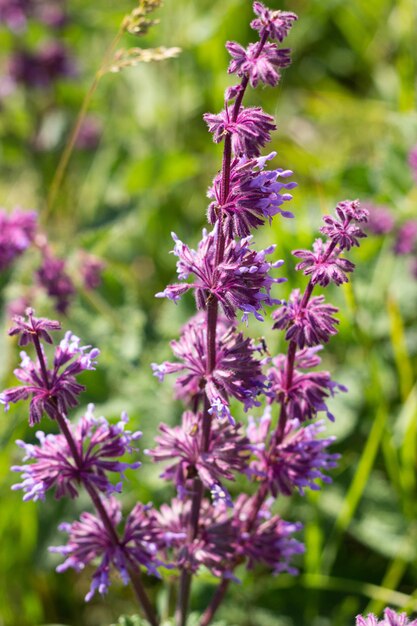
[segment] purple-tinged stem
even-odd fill
[[[210,376],[215,367],[216,361],[216,344],[218,309],[218,300],[210,293],[207,305],[207,376]],[[176,614],[176,619],[178,626],[186,626],[192,574],[183,569],[181,574]],[[225,138],[222,162],[221,191],[221,205],[225,204],[230,190],[230,182],[232,155],[231,135],[227,134]],[[203,490],[202,482],[197,477],[193,484],[193,496],[191,512],[190,525],[192,540],[198,535],[198,526]],[[207,451],[210,443],[211,423],[212,418],[209,412],[210,404],[205,396],[202,423],[202,450]],[[223,214],[219,215],[218,222],[215,259],[215,268],[223,261],[225,245],[225,237],[222,226]],[[232,122],[236,121],[249,80],[248,77],[243,77],[241,82],[240,89],[234,104],[232,114]],[[269,36],[264,31],[260,40],[255,56],[259,56]]]
[[[227,579],[223,579],[217,588],[215,593],[209,605],[203,615],[199,626],[208,626],[211,622],[217,610],[224,598],[228,589],[230,582],[231,581]]]
[[[159,626],[159,621],[155,613],[144,588],[140,578],[140,572],[126,553],[126,556],[130,564],[128,571],[131,582],[134,590],[145,615],[151,626]],[[118,546],[123,553],[125,548],[121,543],[115,528],[108,514],[96,489],[87,481],[82,476],[80,471],[80,480],[90,497],[98,514],[112,541],[113,545]],[[78,469],[82,470],[82,460],[75,441],[69,428],[65,417],[59,410],[55,398],[50,398],[55,406],[55,418],[61,431],[65,438],[71,451],[74,461]],[[38,336],[36,334],[33,339],[44,383],[46,388],[50,388],[46,364]]]

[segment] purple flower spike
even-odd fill
[[[315,491],[321,488],[315,481],[320,480],[329,484],[332,480],[322,472],[337,467],[338,454],[329,454],[325,449],[332,444],[335,438],[322,439],[317,436],[324,430],[323,421],[301,427],[298,420],[288,420],[282,439],[273,448],[269,447],[267,452],[261,444],[264,432],[268,428],[271,420],[269,406],[258,426],[251,418],[248,433],[256,458],[251,464],[251,472],[259,478],[266,480],[270,491],[275,498],[279,493],[289,496],[296,487],[303,496],[307,487]]]
[[[40,421],[44,412],[52,419],[56,418],[57,411],[65,416],[70,408],[75,407],[78,403],[78,395],[86,388],[77,382],[75,377],[83,371],[95,369],[96,359],[99,354],[99,350],[90,346],[80,346],[80,339],[68,331],[55,351],[54,365],[52,369],[48,369],[46,356],[42,353],[45,370],[39,362],[34,363],[24,351],[21,352],[21,366],[14,371],[15,376],[24,384],[19,387],[10,388],[0,394],[0,403],[4,404],[7,411],[10,404],[30,398],[29,425],[32,426]]]
[[[174,235],[175,246],[174,252],[179,258],[177,265],[177,272],[180,279],[184,280],[191,274],[196,275],[196,281],[192,284],[178,284],[170,285],[162,292],[155,295],[159,297],[167,297],[172,300],[177,301],[181,294],[193,287],[196,291],[195,295],[198,309],[206,309],[208,299],[214,296],[220,303],[227,318],[233,321],[237,308],[244,312],[242,320],[247,320],[248,314],[253,313],[258,320],[263,321],[263,317],[259,312],[264,304],[272,305],[280,302],[270,297],[270,291],[273,284],[284,282],[284,278],[272,278],[269,274],[270,270],[282,266],[283,260],[272,263],[266,261],[265,257],[274,251],[275,245],[258,252],[251,250],[251,236],[238,241],[232,240],[227,241],[222,262],[216,264],[216,248],[217,234],[216,229],[208,235],[204,230],[202,240],[199,244],[197,252],[191,249]]]
[[[311,297],[307,303],[303,304],[302,297],[299,290],[297,289],[292,291],[288,302],[281,305],[273,314],[273,318],[275,322],[273,329],[286,330],[285,339],[288,341],[295,341],[300,349],[317,345],[321,343],[327,343],[331,335],[337,334],[337,330],[336,325],[340,322],[332,316],[339,310],[331,305],[324,303],[325,299],[323,295]]]
[[[279,213],[284,217],[293,217],[293,213],[280,209],[284,202],[292,199],[292,195],[287,192],[298,185],[294,181],[286,183],[278,180],[282,178],[286,178],[292,175],[291,171],[282,169],[263,171],[267,161],[273,158],[277,154],[273,152],[266,156],[249,160],[245,157],[233,160],[231,166],[229,193],[222,204],[221,173],[216,176],[208,193],[209,198],[214,200],[208,208],[208,219],[213,225],[221,217],[222,228],[228,237],[246,237],[250,234],[251,230],[264,224],[265,220],[271,221],[273,216]]]
[[[217,115],[206,113],[203,117],[207,124],[211,133],[213,133],[213,139],[215,143],[220,143],[227,134],[231,135],[232,139],[232,148],[235,156],[239,157],[245,155],[248,157],[257,157],[260,153],[260,149],[266,145],[271,139],[270,132],[276,129],[273,118],[265,113],[258,107],[252,107],[248,108],[241,108],[237,116],[235,122],[231,117],[231,110],[227,108]]]
[[[192,541],[188,540],[185,530],[190,525],[191,500],[181,500],[173,499],[170,506],[164,504],[156,514],[156,518],[159,529],[159,545],[164,551],[172,553],[171,561],[178,567],[183,568],[195,574],[202,565],[208,568],[212,574],[218,577],[222,577],[229,571],[234,555],[234,543],[235,533],[226,508],[221,506],[213,507],[207,500],[203,500],[201,509],[198,536]]]
[[[273,367],[267,372],[271,385],[270,392],[271,402],[275,401],[285,405],[288,419],[302,422],[315,417],[319,411],[325,411],[329,420],[334,421],[334,417],[327,407],[326,400],[338,391],[347,391],[346,387],[331,380],[329,371],[303,373],[299,370],[310,370],[320,364],[321,360],[316,353],[322,346],[317,346],[313,348],[307,348],[296,353],[295,360],[295,368],[292,377],[289,388],[286,373],[286,356],[281,354],[272,359]]]
[[[288,66],[291,62],[289,49],[279,49],[275,43],[266,43],[259,54],[259,43],[250,43],[247,49],[235,42],[227,42],[226,47],[232,58],[228,71],[230,73],[235,73],[241,77],[248,77],[252,87],[256,87],[260,81],[271,86],[275,86],[279,83],[281,76],[277,68],[283,68]]]
[[[37,215],[35,212],[23,211],[16,207],[10,215],[0,208],[0,271],[10,267],[14,260],[19,256],[30,246],[34,239],[37,227]]]
[[[65,261],[54,256],[47,252],[44,257],[41,267],[37,270],[36,275],[37,280],[40,286],[44,288],[49,296],[55,299],[56,310],[61,313],[65,314],[69,307],[71,298],[75,293],[75,287],[72,280],[65,270]]]
[[[313,247],[313,251],[307,250],[297,250],[293,251],[293,255],[303,260],[296,265],[296,270],[302,270],[306,276],[311,276],[311,280],[314,285],[318,284],[324,287],[333,281],[337,286],[349,281],[347,274],[353,271],[355,266],[350,260],[339,257],[339,252],[334,250],[330,251],[331,241],[326,244],[320,238],[315,240]]]
[[[190,403],[202,400],[205,392],[213,409],[213,414],[222,417],[230,417],[221,413],[223,404],[227,406],[229,397],[233,397],[244,404],[245,410],[258,405],[257,396],[265,391],[265,377],[262,372],[260,361],[254,357],[258,348],[251,339],[245,337],[224,320],[220,319],[217,326],[216,361],[213,371],[207,375],[207,329],[205,320],[198,315],[183,327],[181,339],[171,342],[172,349],[179,362],[175,363],[166,362],[159,366],[154,365],[154,372],[160,379],[162,374],[181,373],[175,384],[176,396]]]
[[[75,461],[70,447],[63,434],[52,434],[46,435],[39,430],[36,434],[40,445],[31,445],[18,440],[17,444],[25,451],[24,461],[30,461],[27,465],[11,467],[13,471],[22,472],[22,483],[13,486],[12,489],[22,489],[25,494],[23,500],[44,500],[47,490],[55,488],[55,497],[58,499],[64,496],[77,497],[79,483],[89,484],[108,495],[121,490],[121,482],[114,486],[109,480],[107,472],[119,473],[122,479],[125,469],[135,469],[141,466],[139,462],[127,463],[119,460],[124,454],[136,451],[132,444],[141,437],[141,432],[124,431],[128,416],[123,414],[120,422],[112,426],[104,417],[96,418],[93,413],[94,405],[89,405],[88,410],[75,428],[67,421],[68,429],[72,431],[72,435],[77,447],[80,461],[79,466]]]
[[[60,322],[53,320],[49,320],[46,318],[38,318],[34,317],[34,311],[30,308],[26,309],[27,320],[22,316],[17,315],[13,317],[13,321],[15,324],[9,331],[9,336],[19,335],[19,346],[25,346],[34,341],[34,337],[36,337],[41,341],[45,341],[50,344],[54,342],[48,331],[53,331],[60,330],[61,326]]]
[[[103,523],[101,519],[90,513],[82,513],[79,520],[70,524],[65,523],[60,525],[59,529],[69,534],[69,539],[67,545],[51,547],[50,551],[62,554],[67,557],[63,564],[57,567],[57,572],[62,572],[69,568],[81,571],[95,559],[100,557],[101,561],[93,576],[89,593],[85,597],[86,602],[90,600],[96,591],[103,595],[107,592],[110,584],[109,574],[111,565],[118,571],[125,585],[129,582],[128,568],[134,564],[145,565],[153,575],[156,571],[155,566],[161,564],[155,559],[157,534],[154,528],[154,517],[150,515],[149,508],[141,504],[137,504],[126,521],[124,538],[116,543],[115,537]],[[114,499],[102,502],[115,529],[120,522],[122,517],[119,503]]]
[[[163,472],[161,477],[167,480],[172,480],[175,484],[180,498],[187,494],[187,483],[198,475],[205,486],[211,491],[215,503],[227,500],[227,505],[231,504],[230,496],[222,484],[224,480],[234,480],[234,472],[244,473],[251,453],[248,440],[240,432],[240,425],[232,426],[226,422],[222,423],[214,421],[212,425],[210,441],[208,450],[202,450],[202,435],[201,431],[202,419],[202,414],[194,415],[191,411],[187,411],[183,414],[181,426],[170,427],[164,424],[159,425],[159,429],[162,434],[156,438],[157,445],[154,449],[146,452],[156,461],[176,461]]]
[[[251,27],[259,32],[261,34],[266,33],[270,39],[275,39],[281,42],[288,34],[294,22],[298,19],[297,15],[291,12],[276,10],[270,10],[262,2],[254,2],[253,7],[254,13],[259,17],[251,22]]]
[[[250,531],[247,530],[247,522],[252,516],[252,499],[248,496],[241,494],[238,498],[233,511],[234,518],[233,522],[236,535],[234,547],[235,551],[235,557],[246,560],[248,569],[252,569],[254,565],[260,563],[272,569],[274,574],[285,572],[295,575],[299,572],[291,564],[291,560],[296,554],[304,553],[304,546],[291,536],[302,529],[301,523],[294,523],[286,522],[276,515],[272,515],[270,509],[273,501],[266,501],[257,515]]]

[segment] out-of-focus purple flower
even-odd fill
[[[320,229],[320,232],[330,238],[332,242],[338,246],[339,250],[350,250],[352,246],[359,246],[359,239],[367,236],[363,231],[355,222],[366,222],[368,215],[367,210],[361,207],[358,201],[343,201],[338,204],[335,210],[336,216],[326,215],[322,218],[326,225]]]
[[[77,135],[75,146],[80,150],[95,150],[99,145],[102,133],[102,125],[100,120],[96,116],[88,115],[84,119]]]
[[[327,407],[326,400],[338,391],[347,391],[346,387],[331,380],[330,373],[326,371],[316,372],[303,372],[299,370],[310,370],[320,364],[321,360],[317,353],[321,346],[313,348],[307,348],[296,353],[295,360],[295,366],[290,384],[288,385],[286,366],[286,356],[282,354],[272,359],[273,367],[268,370],[268,377],[271,384],[270,391],[271,401],[285,405],[288,419],[296,419],[300,422],[315,418],[319,411],[325,411],[329,420],[334,421],[334,417]]]
[[[201,507],[198,536],[192,542],[187,538],[186,529],[190,526],[191,504],[191,499],[183,500],[173,499],[170,506],[164,503],[156,514],[157,526],[159,530],[159,546],[166,552],[173,553],[170,562],[193,573],[197,572],[201,565],[207,567],[215,576],[222,577],[228,572],[234,555],[234,549],[233,540],[235,536],[231,521],[226,508],[221,506],[215,507],[204,499]]]
[[[80,346],[80,339],[68,331],[64,338],[56,348],[53,369],[48,369],[46,356],[43,355],[45,370],[39,362],[34,363],[24,351],[21,352],[21,366],[13,371],[15,375],[23,384],[22,386],[11,388],[0,394],[0,403],[5,405],[5,410],[9,409],[9,404],[30,398],[29,424],[32,426],[40,421],[44,412],[52,419],[56,418],[57,411],[65,416],[67,411],[78,404],[78,397],[85,387],[76,381],[76,376],[83,371],[95,369],[96,359],[99,354],[99,350],[90,346]],[[45,326],[46,330],[52,328]]]
[[[228,73],[235,73],[241,77],[248,77],[251,85],[255,88],[260,81],[271,86],[275,86],[279,83],[281,76],[277,68],[285,68],[291,63],[290,54],[290,49],[279,49],[275,43],[266,43],[259,53],[259,43],[250,43],[247,49],[235,42],[227,42],[226,47],[232,58],[231,62],[228,69]]]
[[[314,285],[318,284],[324,287],[333,281],[337,286],[349,281],[347,274],[353,271],[355,266],[350,260],[340,257],[338,250],[330,250],[331,242],[323,243],[322,239],[318,238],[313,245],[313,251],[307,250],[297,250],[293,251],[293,255],[303,260],[296,265],[296,270],[301,270],[307,276],[311,276],[311,280]]]
[[[0,271],[9,267],[18,256],[19,256],[30,246],[34,239],[37,227],[37,216],[36,212],[30,211],[24,211],[19,208],[15,208],[10,214],[0,208]]]
[[[384,611],[384,615],[383,619],[379,620],[377,618],[374,614],[369,614],[365,617],[361,615],[356,616],[356,626],[417,626],[417,619],[410,621],[406,613],[399,613],[387,607]]]
[[[18,50],[13,53],[9,60],[9,75],[15,82],[24,84],[28,88],[34,87],[41,88],[45,88],[50,87],[52,83],[61,78],[70,78],[75,76],[76,72],[74,62],[69,53],[59,41],[51,41],[44,44],[37,52],[31,52],[24,50]]]
[[[395,242],[393,250],[396,255],[405,255],[410,254],[413,250],[417,240],[417,220],[408,220],[402,224],[397,233]]]
[[[136,451],[132,444],[141,437],[141,431],[132,432],[124,429],[128,419],[123,413],[119,423],[112,425],[103,417],[97,418],[93,415],[94,405],[89,405],[88,410],[75,428],[67,420],[67,425],[72,434],[79,456],[79,464],[75,460],[67,440],[63,434],[47,434],[39,430],[36,434],[40,445],[27,444],[20,440],[16,442],[25,452],[24,461],[30,461],[25,465],[12,467],[13,471],[22,472],[22,482],[13,486],[12,489],[22,489],[25,493],[23,500],[44,500],[46,491],[55,487],[55,497],[58,499],[64,496],[74,497],[78,496],[78,484],[88,484],[109,495],[114,492],[120,492],[122,483],[114,485],[110,482],[107,472],[119,473],[122,479],[125,469],[135,469],[141,466],[139,462],[123,462],[119,460],[124,454]]]
[[[252,516],[253,501],[249,496],[241,494],[238,498],[233,509],[233,524],[235,533],[234,552],[236,560],[246,560],[248,570],[260,563],[272,569],[275,575],[285,571],[295,576],[298,572],[291,564],[293,556],[304,552],[304,545],[292,537],[295,532],[299,532],[302,528],[301,523],[292,523],[284,521],[278,516],[271,513],[272,500],[266,501],[258,513],[249,530],[247,527],[248,521]]]
[[[241,108],[234,122],[231,115],[231,109],[226,107],[219,115],[206,113],[203,117],[207,124],[210,132],[213,133],[213,139],[215,143],[221,142],[227,134],[231,135],[232,141],[232,148],[235,156],[239,157],[244,155],[248,157],[257,157],[260,153],[260,149],[268,143],[271,138],[270,134],[276,127],[273,118],[265,113],[260,107]]]
[[[92,255],[83,252],[80,256],[80,271],[83,281],[84,287],[88,290],[92,290],[96,289],[100,286],[102,278],[102,273],[106,265],[102,260]]]
[[[25,346],[32,342],[33,344],[35,339],[36,338],[47,343],[52,344],[53,340],[48,331],[56,331],[61,329],[61,325],[58,321],[45,318],[35,318],[33,309],[29,307],[26,310],[26,318],[20,315],[14,316],[13,320],[14,324],[10,329],[8,334],[11,336],[19,335],[19,346]]]
[[[410,151],[408,157],[408,162],[410,167],[412,171],[413,176],[416,182],[417,182],[417,145],[415,145]]]
[[[66,25],[68,21],[68,16],[63,3],[56,0],[52,2],[43,2],[38,6],[36,8],[36,17],[44,24],[52,28],[59,29]]]
[[[377,205],[367,202],[362,205],[367,209],[369,214],[366,226],[367,231],[375,235],[383,235],[392,231],[395,223],[394,217],[388,208],[384,206]]]
[[[0,23],[4,23],[10,30],[16,33],[22,32],[25,28],[27,23],[27,16],[29,9],[31,3],[26,0],[0,0]]]
[[[330,484],[331,479],[322,472],[337,467],[337,461],[340,455],[328,453],[326,449],[333,443],[335,436],[324,439],[317,436],[324,430],[323,421],[301,427],[298,420],[291,420],[287,421],[281,440],[265,448],[265,432],[269,431],[271,420],[271,412],[269,406],[258,423],[250,417],[247,433],[252,445],[255,456],[255,460],[251,464],[251,470],[256,477],[265,480],[271,493],[275,498],[280,493],[284,495],[290,495],[296,487],[303,496],[305,488],[316,490],[320,489],[317,479]]]
[[[109,574],[111,565],[118,571],[124,584],[129,583],[129,575],[128,571],[132,565],[145,565],[150,573],[156,574],[156,565],[160,565],[155,557],[157,549],[155,540],[157,536],[154,526],[154,518],[148,507],[138,503],[130,514],[126,522],[124,537],[116,543],[114,536],[97,516],[89,513],[81,513],[80,520],[72,523],[62,523],[58,529],[69,534],[68,544],[61,546],[55,546],[48,549],[52,552],[59,553],[65,556],[66,560],[56,568],[59,573],[71,568],[81,571],[95,559],[101,559],[100,564],[94,572],[90,589],[84,600],[89,601],[97,591],[102,595],[106,593],[110,584]],[[115,529],[120,522],[122,517],[119,503],[114,499],[102,502]]]
[[[330,304],[325,304],[325,299],[323,295],[311,297],[305,305],[303,299],[298,288],[292,291],[288,302],[283,302],[273,314],[273,318],[275,322],[273,329],[286,330],[285,339],[288,341],[295,341],[300,349],[307,346],[311,347],[319,344],[328,342],[330,336],[337,334],[337,330],[336,325],[340,322],[332,316],[339,310]]]
[[[75,293],[75,287],[72,280],[65,270],[66,265],[65,260],[55,257],[47,249],[44,253],[42,264],[36,272],[36,277],[39,284],[46,290],[47,294],[55,300],[55,306],[57,311],[63,314],[67,313],[71,298]]]
[[[205,230],[197,251],[191,249],[173,234],[175,243],[174,254],[180,258],[177,264],[177,273],[181,280],[187,279],[190,274],[196,275],[196,281],[192,284],[186,283],[169,285],[163,292],[158,293],[155,297],[167,297],[175,302],[189,289],[195,288],[196,303],[199,310],[206,309],[208,299],[214,297],[219,301],[227,318],[233,321],[237,308],[244,312],[242,320],[246,321],[248,314],[253,313],[258,320],[263,321],[263,316],[258,312],[263,309],[263,304],[271,305],[279,303],[270,296],[272,284],[284,282],[286,278],[273,278],[268,274],[272,268],[277,268],[284,264],[282,260],[272,263],[265,261],[265,256],[274,252],[275,245],[258,252],[251,250],[251,236],[237,241],[230,239],[226,242],[223,259],[220,264],[216,262],[217,229],[208,234]]]
[[[262,2],[254,2],[253,7],[254,13],[259,17],[251,22],[251,27],[259,32],[261,34],[266,33],[270,39],[275,39],[281,42],[288,34],[294,22],[298,19],[297,15],[291,12],[276,10],[270,10]]]
[[[26,295],[24,296],[20,296],[9,301],[6,305],[6,313],[8,318],[13,318],[17,316],[23,316],[28,308],[32,299]]]
[[[229,495],[223,484],[223,480],[234,480],[234,472],[244,473],[247,467],[250,451],[248,439],[240,433],[240,425],[233,426],[213,420],[208,450],[203,450],[202,445],[202,415],[187,411],[183,414],[181,426],[170,427],[163,423],[159,427],[162,434],[156,437],[157,446],[153,449],[145,452],[156,461],[173,461],[160,477],[174,482],[180,499],[191,492],[187,488],[187,483],[197,476],[212,493],[214,503],[225,502],[230,506],[231,500]]]
[[[166,362],[161,365],[153,364],[154,373],[161,381],[165,374],[182,373],[177,379],[175,385],[177,397],[191,403],[201,399],[206,394],[216,414],[218,400],[228,405],[229,397],[233,397],[243,403],[246,410],[259,404],[256,397],[265,391],[265,377],[262,372],[261,362],[254,357],[259,348],[251,339],[246,338],[225,320],[220,319],[217,325],[216,344],[216,359],[213,371],[207,374],[207,327],[204,319],[198,315],[184,326],[179,340],[171,342],[172,351],[180,362],[174,363]],[[232,421],[230,414],[225,415]]]
[[[211,187],[208,192],[208,197],[215,200],[208,207],[208,221],[214,225],[222,214],[221,222],[225,234],[230,237],[245,237],[249,235],[252,229],[257,228],[263,224],[267,218],[271,222],[273,216],[278,213],[285,217],[293,217],[293,214],[280,208],[284,202],[292,199],[292,195],[286,192],[298,185],[294,182],[280,182],[278,178],[286,178],[292,175],[292,171],[279,169],[263,171],[267,161],[273,158],[277,154],[273,152],[265,157],[261,157],[249,160],[245,157],[232,160],[231,167],[229,191],[226,200],[222,204],[221,173],[216,176]]]

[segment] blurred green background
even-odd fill
[[[245,44],[256,39],[248,25],[252,14],[249,0],[168,0],[158,13],[161,23],[141,41],[125,33],[120,46],[180,46],[179,58],[141,65],[101,77],[88,111],[102,128],[100,143],[94,150],[75,150],[52,208],[46,204],[57,165],[84,98],[125,14],[136,6],[129,0],[93,2],[70,0],[67,5],[70,21],[59,35],[75,58],[78,74],[44,90],[17,89],[0,100],[0,205],[36,209],[56,253],[73,265],[76,250],[82,248],[106,260],[103,283],[96,292],[80,291],[62,325],[102,350],[97,372],[85,374],[85,402],[95,402],[98,412],[115,419],[126,409],[134,427],[144,431],[141,449],[150,446],[159,422],[177,420],[182,407],[171,400],[170,380],[160,385],[151,375],[150,362],[170,358],[169,341],[194,309],[191,297],[178,306],[153,298],[175,274],[170,231],[194,245],[205,222],[206,190],[221,163],[221,147],[212,143],[201,114],[222,109],[224,88],[233,82],[226,72],[228,56],[223,44],[228,38]],[[385,605],[416,610],[417,470],[417,284],[408,271],[406,259],[393,257],[390,236],[369,238],[350,256],[358,266],[351,285],[328,289],[328,299],[340,308],[340,332],[323,354],[325,366],[350,392],[331,401],[337,423],[328,425],[327,433],[338,435],[334,449],[343,455],[331,485],[318,492],[276,503],[284,518],[303,521],[306,556],[299,561],[300,577],[273,577],[261,570],[242,575],[244,584],[233,587],[218,616],[229,626],[350,626],[359,611],[381,611]],[[317,234],[321,215],[330,211],[340,199],[355,198],[389,206],[399,223],[417,214],[417,186],[407,164],[407,153],[417,141],[416,87],[416,0],[270,0],[269,6],[294,11],[300,16],[288,39],[294,57],[278,88],[250,91],[246,104],[260,105],[277,119],[278,129],[269,148],[278,152],[273,166],[292,169],[298,184],[292,204],[295,220],[278,219],[255,235],[258,247],[277,242],[277,258],[284,258],[289,283],[280,287],[280,297],[306,281],[295,273],[291,249],[310,246]],[[14,439],[34,440],[23,405],[0,416],[0,626],[32,626],[51,623],[78,626],[108,626],[121,614],[137,611],[131,593],[116,580],[108,596],[85,605],[83,598],[89,586],[89,572],[56,574],[57,559],[46,547],[63,542],[56,528],[61,520],[72,520],[88,503],[82,498],[76,502],[21,503],[21,494],[9,490],[16,478],[8,468],[22,460]],[[124,495],[126,510],[138,499],[158,504],[173,495],[145,456],[142,469],[129,473]],[[30,250],[1,280],[3,306],[30,285],[38,253]],[[21,35],[0,26],[3,69],[15,45],[34,47],[49,34],[34,20]],[[16,344],[5,336],[9,321],[3,311],[0,345],[2,387],[14,384],[12,372],[19,358]],[[249,330],[255,337],[266,336],[272,355],[285,346],[267,318],[264,324],[251,324]],[[203,577],[194,587],[193,609],[203,610],[214,588],[212,579]],[[169,589],[149,578],[149,592],[164,611],[170,603]],[[57,317],[45,297],[35,301],[38,314]]]

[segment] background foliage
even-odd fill
[[[169,381],[161,386],[151,375],[149,364],[169,357],[168,343],[193,309],[191,298],[177,307],[153,298],[174,274],[170,230],[194,244],[205,221],[207,185],[220,166],[221,148],[211,143],[201,114],[220,110],[227,84],[225,40],[251,41],[251,1],[239,0],[167,0],[159,15],[162,23],[145,38],[146,45],[181,46],[180,58],[105,75],[100,81],[89,110],[102,122],[101,142],[94,151],[76,150],[53,206],[46,204],[57,163],[84,97],[123,18],[134,6],[130,0],[93,2],[69,0],[70,24],[61,35],[77,59],[78,77],[60,81],[51,92],[18,90],[1,100],[1,205],[37,209],[57,253],[72,262],[75,248],[83,248],[106,260],[103,284],[97,292],[80,292],[63,324],[102,351],[98,372],[86,374],[85,402],[95,402],[99,413],[116,418],[124,408],[144,433],[141,449],[148,447],[160,421],[175,422],[181,407],[172,402]],[[335,449],[343,454],[340,466],[333,474],[334,483],[317,493],[277,504],[284,516],[303,520],[306,556],[299,564],[301,576],[273,578],[260,570],[243,576],[243,585],[234,587],[218,617],[229,626],[349,626],[358,612],[379,611],[387,604],[417,611],[416,509],[417,413],[417,286],[403,259],[392,256],[390,238],[370,237],[356,254],[358,269],[352,285],[333,289],[332,300],[340,308],[341,332],[326,351],[325,364],[350,391],[331,403],[337,421],[327,429],[338,437]],[[330,211],[340,198],[358,198],[388,205],[400,222],[416,214],[417,188],[407,165],[407,152],[417,141],[416,86],[416,5],[414,0],[290,0],[268,5],[295,11],[300,17],[289,38],[294,58],[278,89],[253,92],[248,100],[276,116],[279,126],[272,145],[278,151],[277,165],[294,170],[298,184],[292,204],[296,220],[277,220],[257,236],[258,244],[276,242],[292,286],[303,279],[294,275],[291,249],[308,246],[317,235],[321,214]],[[73,504],[49,500],[43,505],[21,502],[21,494],[9,491],[15,479],[8,467],[21,459],[14,440],[34,438],[22,407],[16,407],[0,418],[0,626],[30,626],[55,623],[82,626],[103,626],[137,610],[128,590],[115,583],[108,597],[83,604],[90,574],[54,573],[55,559],[46,546],[62,542],[56,525],[75,516]],[[145,456],[142,469],[130,475],[124,502],[127,508],[137,499],[159,503],[171,494]],[[30,284],[36,255],[33,251],[1,279],[3,304],[20,293],[22,284]],[[2,320],[0,373],[4,386],[12,383],[12,370],[17,361],[16,344],[5,337],[9,321],[4,312]],[[205,608],[215,581],[203,577],[195,587],[193,609]],[[171,590],[149,578],[149,588],[164,611],[172,604]],[[266,336],[272,354],[280,347],[278,333],[271,334],[268,323],[250,326],[254,336]],[[39,26],[31,23],[26,33],[18,36],[34,47],[45,35]],[[0,37],[5,62],[18,37],[2,27]],[[37,313],[56,317],[46,299],[37,302]],[[123,46],[137,46],[135,38],[124,34]],[[42,135],[43,149],[34,139]]]

